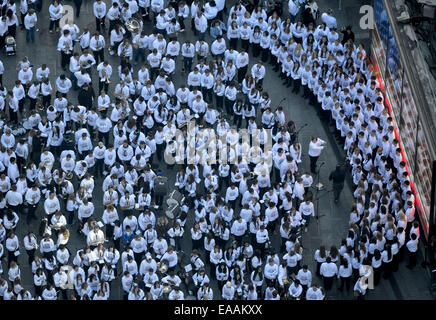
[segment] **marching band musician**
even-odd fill
[[[141,32],[134,37],[132,42],[135,50],[135,53],[134,58],[135,62],[134,64],[136,65],[139,59],[140,56],[142,63],[145,63],[146,61],[145,51],[148,47],[148,37],[144,29]]]
[[[79,37],[79,44],[81,48],[82,52],[86,49],[88,49],[89,48],[91,35],[89,29],[85,27],[83,30],[83,32]]]
[[[100,62],[97,67],[97,70],[99,74],[99,80],[100,78],[99,85],[99,90],[100,92],[103,88],[106,94],[109,92],[108,89],[112,72],[112,66],[106,60]]]
[[[63,11],[63,6],[56,0],[54,0],[52,4],[49,7],[50,20],[49,33],[53,33],[54,28],[56,28],[56,32],[59,32],[59,24],[61,17],[62,19]]]
[[[27,92],[27,96],[29,97],[30,102],[29,109],[30,111],[34,110],[36,105],[37,99],[40,93],[41,84],[37,81],[34,81],[30,86]]]
[[[93,12],[96,19],[96,29],[99,33],[101,30],[101,28],[105,29],[106,5],[102,0],[98,0],[94,2],[93,7]]]
[[[112,35],[112,31],[116,26],[116,25],[120,23],[120,10],[119,5],[115,0],[112,5],[107,12],[107,16],[109,21],[109,32],[110,36]],[[112,42],[111,45],[112,46],[113,46]]]
[[[68,93],[72,86],[72,83],[70,79],[65,76],[65,74],[61,74],[56,80],[56,86],[57,90],[56,95],[60,94],[62,97],[66,98]],[[61,111],[57,109],[60,112],[64,111],[63,110]]]
[[[61,66],[63,70],[66,70],[66,66],[67,64],[70,60],[72,55],[73,49],[73,42],[70,31],[66,29],[63,32],[62,36],[60,37],[58,41],[57,50],[61,52]]]
[[[83,54],[79,57],[79,59],[80,67],[86,71],[87,71],[88,74],[91,75],[91,68],[96,62],[95,58],[91,55],[90,55],[88,50],[84,50]],[[90,41],[90,49],[91,47],[91,42],[92,38]],[[80,87],[81,87],[79,84],[77,85]]]
[[[102,63],[104,60],[104,51],[106,43],[104,38],[98,31],[96,32],[95,32],[93,37],[90,39],[89,48],[92,50],[93,54],[96,64],[99,64],[99,59]]]

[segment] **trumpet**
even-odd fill
[[[136,34],[141,32],[142,30],[142,28],[140,20],[132,17],[127,20],[125,24],[126,27],[131,33]]]
[[[119,99],[121,100],[125,100],[126,98],[126,96],[122,93],[120,93],[114,92],[114,96]]]
[[[70,53],[71,55],[71,49],[69,43],[66,41],[64,42],[65,46],[65,54],[69,55]]]

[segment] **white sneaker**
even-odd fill
[[[103,171],[103,175],[107,175],[109,173],[107,171]]]

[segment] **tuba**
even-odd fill
[[[73,172],[71,171],[66,171],[66,177],[64,177],[68,180],[71,180],[73,177]]]
[[[125,24],[128,31],[129,31],[133,34],[137,34],[141,32],[142,31],[142,27],[140,22],[141,21],[137,19],[132,17],[128,19]]]

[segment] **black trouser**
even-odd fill
[[[103,89],[105,92],[106,93],[108,93],[109,84],[105,81],[101,81],[101,79],[99,79],[99,91],[100,93]]]
[[[397,254],[393,256],[392,263],[392,271],[395,272],[398,270],[399,263],[399,259],[400,257],[398,252]]]
[[[103,62],[104,60],[104,49],[102,49],[98,51],[93,51],[93,55],[96,62],[96,65],[98,65],[100,60],[100,62]]]
[[[106,225],[106,239],[112,239],[114,231],[114,226],[113,226],[109,223],[107,224]]]
[[[311,173],[316,174],[316,164],[319,157],[320,156],[313,157],[309,155],[310,161],[310,167]]]
[[[56,289],[59,293],[60,292],[61,295],[60,296],[62,300],[66,300],[68,299],[67,294],[67,290],[65,289],[61,289],[60,287],[56,287]]]
[[[118,251],[120,250],[120,246],[121,238],[118,238],[113,240],[114,246],[114,248],[118,250]]]
[[[390,278],[391,275],[393,270],[393,261],[392,261],[388,263],[383,263],[383,278],[386,279]]]
[[[229,41],[229,43],[230,47],[234,49],[235,50],[237,50],[238,42],[238,38],[231,38]]]
[[[137,264],[140,265],[140,264],[142,260],[143,252],[138,253],[134,252],[133,251],[134,257],[134,258]]]
[[[104,140],[105,145],[108,145],[109,143],[109,132],[111,131],[107,132],[102,132],[98,131],[98,137],[99,141],[103,141]]]
[[[9,115],[10,121],[16,123],[14,124],[18,123],[18,116],[17,112],[16,112],[9,108]]]
[[[410,268],[414,268],[412,267],[416,266],[417,254],[417,252],[410,252],[409,250],[408,254],[409,258],[409,262],[408,267]]]
[[[27,224],[30,224],[31,219],[33,219],[37,220],[37,218],[35,214],[37,207],[37,205],[33,205],[29,204],[28,207],[27,222]]]
[[[381,266],[377,268],[373,268],[374,274],[374,286],[378,285],[379,281],[380,281],[381,271]]]
[[[156,144],[156,153],[158,161],[161,162],[163,157],[163,152],[165,148],[165,144],[163,143],[159,144]]]
[[[73,211],[69,211],[67,210],[68,213],[67,218],[67,223],[71,225],[73,223],[74,217],[74,209]]]
[[[59,25],[60,19],[56,20],[50,20],[49,29],[49,30],[53,30],[53,27],[56,27],[54,28],[59,29]]]
[[[198,239],[200,240],[196,240],[192,239],[192,250],[196,249],[199,250],[201,249],[201,246],[202,238]]]
[[[95,170],[96,174],[96,178],[100,177],[99,176],[103,177],[104,165],[104,159],[96,159]],[[107,143],[106,144],[107,146]]]
[[[193,58],[189,57],[184,57],[183,61],[183,65],[186,73],[189,73],[191,70],[192,65],[193,61]]]
[[[37,285],[33,286],[35,287],[35,295],[42,296],[42,290],[43,292],[42,286],[38,286]]]
[[[245,77],[246,73],[247,73],[248,65],[247,66],[241,67],[238,71],[238,75],[237,80],[238,78],[238,84],[242,82]]]
[[[294,93],[299,94],[301,85],[301,80],[299,79],[294,79],[294,87],[292,91],[292,92],[296,92]]]
[[[334,277],[324,277],[326,276],[323,277],[324,281],[324,288],[326,291],[331,290],[333,283]]]
[[[42,99],[42,105],[46,108],[50,105],[51,101],[51,94],[47,95],[44,95]]]
[[[18,257],[14,255],[14,252],[16,251],[9,251],[8,249],[7,253],[8,251],[8,267],[10,267],[10,263],[13,261],[17,262]]]
[[[334,197],[335,201],[338,201],[340,197],[341,192],[344,186],[344,185],[343,181],[342,183],[334,183],[333,185]]]
[[[306,98],[310,97],[310,92],[311,94],[309,87],[306,85],[305,87],[304,85],[303,98]]]
[[[184,30],[185,28],[184,17],[182,16],[180,16],[179,15],[178,20],[180,26],[180,30]]]
[[[80,17],[80,13],[82,2],[82,0],[76,0],[74,1],[76,8],[76,17]]]
[[[242,47],[245,51],[246,52],[248,53],[249,49],[249,40],[247,40],[241,39],[241,43]]]
[[[101,18],[97,18],[96,16],[96,29],[99,33],[101,30],[101,26],[104,30],[106,28],[105,23],[105,17]]]
[[[218,111],[222,111],[223,110],[224,100],[224,96],[221,96],[215,95],[216,99],[216,108]]]
[[[344,283],[347,293],[350,289],[350,287],[351,277],[340,277],[340,284],[341,282],[339,289],[341,291],[343,291],[344,287]]]
[[[202,87],[201,90],[204,100],[207,103],[212,103],[213,101],[213,89],[211,88],[209,89],[205,87]]]
[[[235,101],[230,100],[226,98],[225,101],[225,105],[226,111],[229,115],[230,114],[232,113],[232,109],[233,105],[235,102]]]
[[[150,70],[150,80],[153,81],[154,81],[159,72],[159,68],[157,67],[151,67]]]
[[[13,37],[16,38],[16,27],[18,27],[14,24],[8,27],[8,34]]]
[[[239,114],[239,115],[235,113],[234,116],[234,124],[238,127],[236,128],[240,128],[242,124],[242,114]]]
[[[254,43],[253,46],[253,55],[254,57],[258,57],[260,53],[261,48],[259,44]]]
[[[61,51],[61,66],[64,70],[68,64],[69,66],[70,59],[72,55],[71,53],[68,54],[63,51]]]
[[[28,255],[28,261],[29,265],[33,262],[35,254],[36,249],[32,249],[30,250],[26,250]]]

